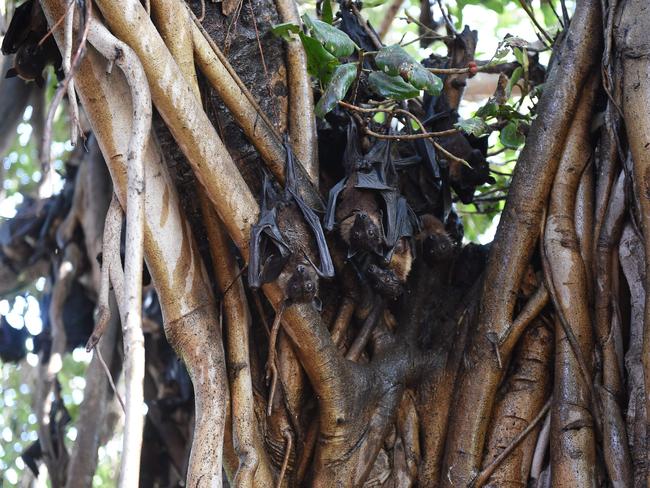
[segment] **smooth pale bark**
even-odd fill
[[[551,472],[554,485],[561,486],[592,487],[596,482],[596,455],[593,410],[596,399],[591,397],[592,391],[593,358],[594,338],[588,292],[588,276],[575,223],[576,197],[582,176],[592,155],[592,145],[589,131],[592,117],[593,103],[598,77],[593,77],[583,90],[578,109],[574,117],[553,186],[546,223],[543,248],[548,265],[545,269],[546,279],[554,297],[554,304],[557,310],[554,398],[552,411],[551,452]],[[575,337],[575,342],[570,338],[569,333]]]
[[[100,22],[92,18],[87,40],[110,61],[114,62],[122,71],[129,86],[132,103],[132,123],[126,161],[127,167],[126,238],[124,263],[125,275],[124,291],[125,301],[121,310],[125,361],[125,394],[126,414],[120,472],[119,487],[135,486],[139,481],[142,435],[144,424],[144,392],[143,387],[145,364],[144,337],[142,330],[142,286],[144,234],[144,210],[145,188],[143,157],[144,149],[150,134],[152,111],[150,94],[142,66],[134,52],[110,33]]]
[[[225,363],[219,325],[208,280],[187,222],[181,213],[177,195],[155,143],[150,139],[144,156],[147,190],[145,201],[145,258],[160,300],[167,337],[185,363],[195,386],[195,407],[196,413],[193,446],[188,473],[188,483],[194,486],[220,486],[222,479],[221,462],[227,393]],[[131,113],[129,89],[121,73],[116,70],[106,75],[106,62],[90,47],[76,76],[78,91],[85,110],[109,167],[117,193],[123,206],[126,202],[126,157],[131,125]],[[49,22],[58,18],[65,8],[65,2],[53,1],[43,3]],[[213,460],[206,464],[205,459]]]
[[[539,235],[542,218],[568,130],[586,79],[598,58],[601,26],[600,1],[585,0],[578,3],[574,17],[568,30],[562,54],[562,62],[548,81],[537,109],[538,116],[531,128],[528,139],[517,164],[508,197],[490,253],[481,305],[481,314],[477,331],[468,350],[466,366],[457,385],[456,408],[450,422],[442,486],[450,487],[468,483],[476,473],[481,462],[486,433],[491,415],[495,394],[503,373],[498,364],[489,337],[501,337],[510,326],[521,278],[533,252],[535,242]]]
[[[318,145],[316,127],[316,120],[314,116],[314,105],[311,79],[307,71],[307,61],[305,51],[299,39],[293,39],[286,42],[286,62],[288,75],[287,80],[289,92],[289,128],[292,145],[297,157],[302,163],[313,184],[318,188],[319,180]],[[301,24],[299,14],[295,0],[276,0],[277,9],[283,22],[290,22],[297,25]]]

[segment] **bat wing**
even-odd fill
[[[356,174],[357,180],[355,188],[384,191],[385,190],[394,190],[391,186],[387,185],[385,180],[379,172],[373,170],[369,172],[359,172]]]
[[[275,208],[264,212],[260,217],[258,223],[252,226],[251,231],[249,254],[249,264],[248,283],[251,288],[259,288],[262,284],[275,280],[279,274],[291,253],[290,249],[284,241],[277,225],[277,216]],[[269,243],[275,248],[275,252],[270,251]]]
[[[405,237],[411,237],[417,232],[419,225],[417,217],[408,204],[406,199],[395,191],[382,193],[386,207],[386,244],[391,250],[400,238]]]
[[[5,34],[2,44],[1,49],[2,54],[6,55],[16,53],[18,49],[30,33],[30,25],[34,0],[29,0],[15,9],[13,16]]]
[[[426,165],[427,169],[430,171],[434,178],[439,179],[441,176],[441,171],[440,164],[437,158],[435,150],[432,143],[429,139],[417,139],[415,143],[417,152],[420,155],[422,163]]]
[[[336,217],[335,218],[337,200],[340,194],[344,189],[348,179],[349,178],[345,177],[331,188],[329,193],[327,206],[324,223],[324,228],[329,231],[330,231],[334,228]]]
[[[315,266],[313,267],[320,276],[326,278],[330,278],[334,276],[334,267],[322,227],[319,219],[313,210],[306,204],[302,198],[291,190],[289,190],[301,211],[307,223],[315,236],[321,263],[321,269]]]
[[[347,174],[349,175],[361,165],[364,159],[363,153],[360,146],[357,126],[353,119],[350,120],[347,130],[347,142],[343,157],[343,164]]]
[[[384,182],[389,186],[397,186],[398,179],[392,153],[392,145],[390,140],[378,140],[373,146],[369,152],[365,156],[366,160],[370,161],[383,182]]]

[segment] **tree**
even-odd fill
[[[492,59],[476,60],[477,32],[454,24],[467,1],[434,12],[428,0],[420,2],[419,41],[445,50],[419,62],[405,45],[384,45],[357,2],[317,2],[317,15],[300,16],[292,0],[185,2],[177,0],[72,2],[43,0],[16,7],[2,47],[20,77],[39,82],[45,64],[55,64],[60,81],[50,103],[38,152],[43,175],[52,175],[51,145],[56,108],[67,94],[73,150],[67,161],[63,191],[49,197],[25,198],[14,217],[2,223],[2,295],[10,296],[48,275],[41,305],[45,332],[31,339],[39,358],[33,409],[38,422],[38,439],[21,456],[31,469],[46,466],[52,486],[90,486],[96,469],[98,448],[116,427],[112,407],[117,397],[125,416],[118,485],[221,486],[223,474],[232,486],[525,486],[643,486],[649,479],[647,419],[650,364],[645,262],[650,262],[650,206],[646,184],[649,85],[645,2],[580,0],[571,16],[563,2],[558,16],[551,1],[517,4],[534,23],[538,43],[507,35]],[[67,352],[87,342],[94,355],[85,373],[85,396],[76,413],[67,407],[60,380]],[[13,134],[26,105],[43,96],[40,88],[16,78],[3,81],[4,134]],[[493,215],[503,208],[494,241],[486,246],[463,242],[461,203]],[[481,72],[499,74],[496,86],[473,117],[461,120],[458,111],[468,80]],[[27,334],[3,320],[0,338],[3,362],[23,360]],[[512,176],[489,167],[488,157],[514,154],[523,143]],[[381,34],[388,32],[402,1],[387,6]],[[561,28],[549,35],[536,17],[545,12]],[[507,0],[486,2],[484,7],[503,12]],[[64,438],[72,423],[77,433],[73,446]],[[551,52],[547,66],[541,65],[539,52]],[[122,396],[113,382],[124,379]]]

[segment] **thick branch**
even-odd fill
[[[220,486],[222,478],[221,459],[227,394],[225,364],[218,323],[208,280],[187,223],[181,213],[177,196],[156,144],[150,138],[144,156],[147,191],[145,198],[145,212],[149,217],[145,222],[145,258],[161,303],[167,337],[185,363],[195,386],[196,420],[192,451],[188,471],[188,483],[195,487],[199,479],[202,484]],[[124,205],[126,198],[126,157],[132,116],[131,112],[129,90],[122,74],[116,71],[109,75],[105,73],[106,63],[90,48],[76,76],[78,91],[93,129],[109,167],[119,199]],[[65,8],[63,2],[43,2],[49,22],[59,17]],[[203,461],[209,458],[214,460],[209,463]]]
[[[600,3],[595,0],[585,0],[578,5],[566,39],[562,60],[548,84],[537,109],[538,114],[516,168],[505,209],[502,215],[489,260],[482,299],[481,319],[467,361],[468,366],[458,386],[457,401],[459,405],[473,405],[470,409],[457,409],[451,422],[447,446],[448,452],[444,471],[451,475],[445,478],[444,487],[469,482],[479,465],[495,393],[502,373],[494,359],[488,339],[490,333],[500,337],[510,324],[523,271],[530,259],[539,233],[542,216],[559,161],[567,132],[577,105],[579,95],[594,63],[598,58],[600,42]]]
[[[552,440],[552,478],[555,486],[588,486],[595,482],[593,466],[596,461],[594,423],[591,407],[595,399],[591,397],[591,383],[593,365],[592,354],[594,343],[589,303],[586,268],[582,256],[574,219],[578,189],[583,172],[591,156],[592,148],[589,133],[595,87],[591,80],[585,88],[571,127],[553,186],[544,238],[544,250],[548,260],[550,275],[545,277],[555,294],[554,301],[559,317],[556,321],[556,358],[554,402],[552,412],[552,429],[559,434]],[[561,326],[561,320],[565,321],[568,331]],[[574,334],[575,342],[568,334]]]
[[[633,160],[633,171],[635,194],[640,212],[640,224],[644,237],[646,276],[643,346],[642,356],[646,396],[645,401],[646,416],[650,409],[650,398],[647,394],[650,389],[650,286],[647,286],[647,278],[650,274],[650,180],[648,172],[650,167],[650,151],[647,143],[650,130],[650,118],[646,109],[650,104],[650,44],[647,39],[650,28],[650,16],[648,16],[647,3],[642,0],[629,0],[624,5],[616,40],[618,55],[622,58],[623,78],[623,108],[628,141]],[[646,483],[650,483],[650,469],[646,468]],[[650,464],[650,451],[646,451],[646,463]]]
[[[318,188],[319,176],[318,150],[312,86],[310,77],[307,71],[307,61],[305,52],[301,42],[295,38],[286,42],[286,62],[288,74],[287,81],[289,92],[289,129],[293,148],[296,156],[303,164],[306,171],[314,185]],[[283,22],[290,22],[300,25],[300,19],[296,2],[292,0],[276,0],[277,9]]]

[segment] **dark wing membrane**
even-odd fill
[[[356,177],[357,181],[355,187],[356,188],[374,190],[394,190],[391,186],[387,185],[386,181],[383,179],[381,174],[375,171],[367,172],[357,172]]]
[[[347,130],[347,142],[343,157],[343,165],[348,176],[350,174],[357,169],[359,165],[364,158],[362,150],[360,146],[357,127],[356,123],[351,118]]]
[[[30,33],[30,25],[34,0],[29,0],[15,9],[14,14],[8,27],[3,40],[1,48],[2,54],[6,55],[16,53],[18,49],[26,39]]]
[[[284,264],[292,252],[284,241],[277,225],[276,212],[275,208],[261,214],[259,222],[251,227],[251,239],[249,251],[249,267],[248,280],[250,288],[258,288],[264,283],[274,280],[279,274]],[[277,253],[269,253],[269,243],[274,247]]]
[[[438,179],[441,177],[440,166],[433,144],[429,139],[417,139],[415,142],[417,153],[422,158],[422,162],[431,172],[434,178]]]
[[[331,188],[329,193],[327,207],[324,222],[324,228],[330,232],[334,227],[336,218],[336,205],[339,194],[343,191],[347,182],[348,178],[344,176],[344,178]]]
[[[373,166],[383,182],[390,186],[396,186],[398,181],[397,175],[392,155],[392,145],[390,140],[379,140],[372,147],[365,157]]]
[[[392,249],[401,237],[411,237],[417,232],[419,225],[417,217],[408,204],[406,199],[394,191],[389,192],[381,192],[386,206],[386,223],[385,225],[386,245]]]
[[[314,268],[320,277],[330,278],[334,276],[334,267],[328,247],[320,221],[314,211],[303,201],[301,197],[291,190],[289,190],[294,199],[298,205],[307,223],[315,236],[320,258],[321,269],[315,266]]]

